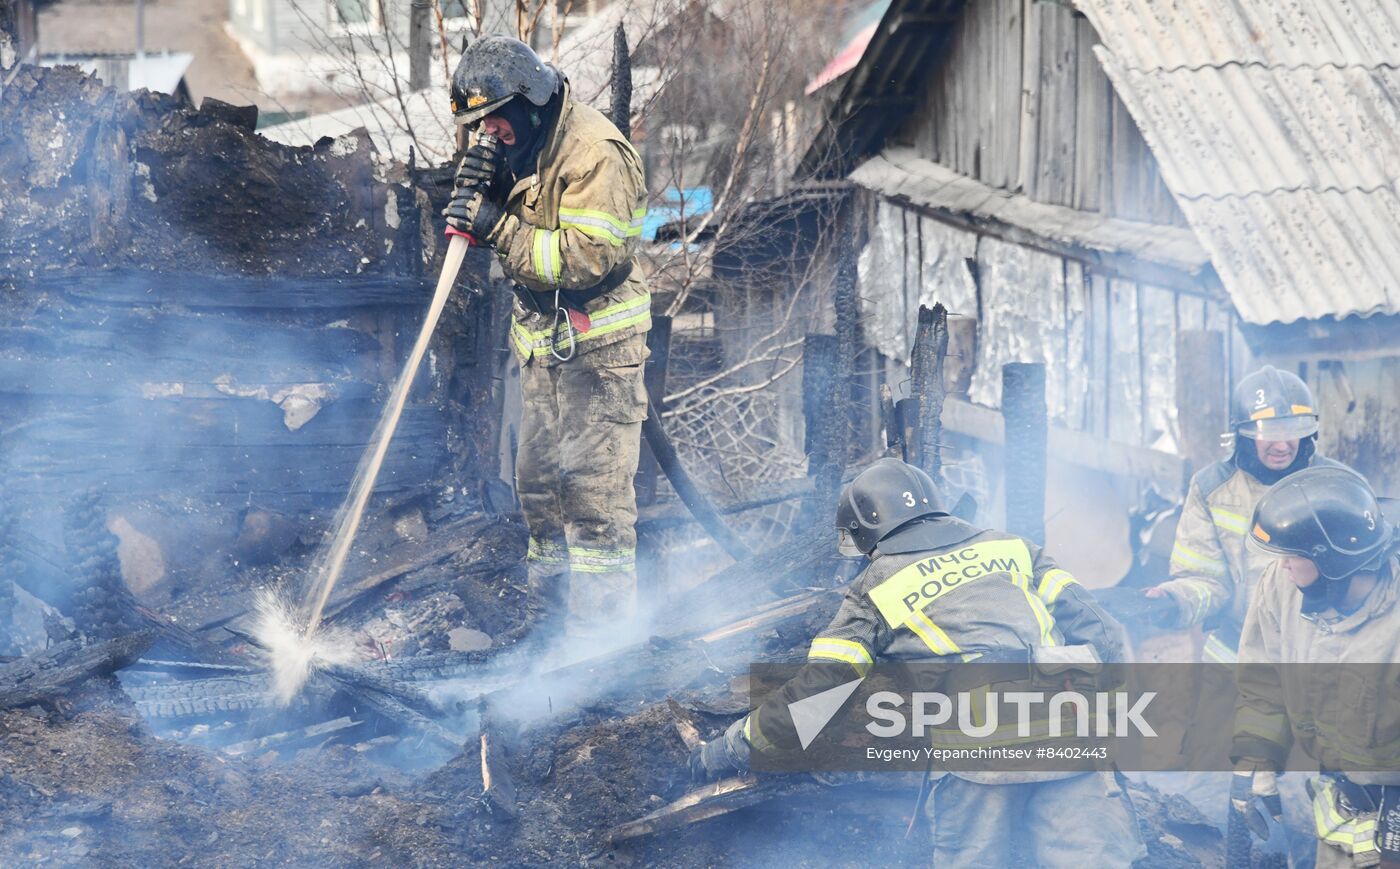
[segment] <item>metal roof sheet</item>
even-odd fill
[[[1400,65],[1400,3],[1390,0],[1155,0],[1075,0],[1102,38],[1129,68],[1146,70],[1190,68],[1231,64],[1253,64],[1271,67],[1367,66]]]
[[[1400,185],[1374,191],[1288,191],[1253,196],[1183,201],[1183,208],[1206,248],[1237,310],[1247,322],[1260,324],[1332,317],[1400,312]]]
[[[1246,321],[1258,324],[1400,311],[1400,108],[1400,3],[1387,0],[1076,0],[1104,40],[1095,52],[1159,162],[1163,177],[1210,256],[1237,309]]]
[[[1391,185],[1400,170],[1400,69],[1355,67],[1283,68],[1231,66],[1149,73],[1124,66],[1101,47],[1096,50],[1140,126],[1158,133],[1162,147],[1155,152],[1171,190],[1180,197],[1239,195],[1280,190],[1368,190]]]

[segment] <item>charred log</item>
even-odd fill
[[[0,710],[60,699],[72,688],[89,679],[112,674],[135,661],[155,640],[154,632],[142,631],[87,646],[76,640],[65,642],[40,654],[31,656],[0,666]]]

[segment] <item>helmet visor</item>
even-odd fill
[[[862,557],[866,554],[860,550],[848,529],[841,527],[837,529],[838,533],[837,549],[840,556],[851,558],[856,557]]]
[[[454,102],[454,119],[458,126],[470,126],[475,124],[485,117],[497,111],[516,95],[511,94],[500,98],[480,103],[474,106],[469,105],[474,97],[468,99],[469,106],[458,109]]]
[[[1239,435],[1253,440],[1276,441],[1287,441],[1298,440],[1315,434],[1318,430],[1318,418],[1316,414],[1304,414],[1254,420],[1240,425],[1237,430]]]

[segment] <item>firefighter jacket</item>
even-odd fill
[[[551,350],[568,357],[617,342],[650,329],[650,295],[636,257],[646,210],[647,192],[641,159],[624,135],[599,112],[572,99],[566,87],[559,116],[541,150],[536,170],[512,185],[504,206],[504,217],[489,235],[507,277],[531,295],[517,293],[510,340],[522,365],[531,360],[550,366],[560,361]],[[557,290],[565,306],[581,309],[587,316],[556,317],[553,307]],[[583,299],[595,297],[572,305],[568,298]]]
[[[811,644],[806,662],[798,674],[745,719],[740,731],[746,744],[735,754],[741,757],[772,745],[786,750],[797,743],[788,705],[864,675],[876,660],[928,663],[925,669],[947,682],[956,667],[986,654],[1065,645],[1091,645],[1101,661],[1123,661],[1124,643],[1121,627],[1098,607],[1088,592],[1035,544],[1008,533],[979,529],[954,518],[945,517],[915,525],[881,542],[867,567],[850,587],[833,621]],[[997,782],[1061,777],[1039,772],[1024,774],[1024,779],[998,778]],[[978,772],[958,775],[977,781]]]
[[[1400,703],[1395,702],[1395,683],[1400,676],[1400,582],[1400,553],[1392,553],[1382,569],[1378,583],[1358,610],[1348,615],[1329,609],[1310,619],[1301,613],[1302,594],[1274,562],[1262,576],[1242,633],[1236,675],[1238,698],[1232,756],[1261,761],[1280,770],[1294,741],[1325,770],[1362,770],[1352,777],[1373,783],[1400,784],[1400,769],[1378,781],[1363,774],[1373,761],[1395,769],[1400,741]]]
[[[1232,457],[1209,466],[1193,475],[1181,513],[1170,563],[1170,579],[1161,586],[1177,604],[1181,627],[1193,627],[1216,615],[1224,615],[1227,625],[1208,635],[1204,652],[1208,659],[1231,664],[1235,659],[1236,637],[1248,607],[1250,594],[1271,557],[1250,551],[1246,545],[1248,525],[1256,503],[1270,487],[1237,465]],[[1334,466],[1340,464],[1314,454],[1309,466]]]
[[[1325,771],[1339,773],[1359,785],[1400,785],[1400,705],[1395,699],[1400,670],[1400,554],[1392,553],[1383,565],[1377,585],[1355,613],[1344,614],[1328,609],[1310,619],[1299,612],[1303,596],[1275,563],[1262,574],[1241,635],[1236,678],[1238,695],[1231,755],[1238,762],[1261,768],[1281,769],[1295,743]],[[1333,774],[1312,781],[1314,822],[1319,841],[1352,857],[1355,866],[1375,865],[1380,860],[1375,840],[1377,822],[1375,808],[1352,804],[1341,798],[1341,787]]]

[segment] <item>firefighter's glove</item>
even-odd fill
[[[747,744],[743,742],[742,727],[744,719],[740,719],[732,724],[723,736],[699,745],[692,749],[689,759],[689,768],[692,780],[699,782],[713,781],[747,771]]]
[[[498,139],[493,136],[481,136],[477,143],[468,149],[459,165],[455,178],[454,193],[466,189],[489,190],[502,165],[502,156]]]
[[[1261,840],[1269,840],[1271,826],[1282,825],[1282,805],[1277,783],[1277,773],[1270,769],[1259,769],[1253,764],[1240,764],[1232,776],[1230,799],[1232,810],[1239,813],[1244,819],[1248,828],[1255,837]]]
[[[724,739],[722,737],[700,744],[691,750],[689,761],[689,769],[692,780],[700,783],[717,780],[739,771],[729,753]]]
[[[504,217],[501,206],[488,199],[482,190],[473,188],[458,188],[448,206],[443,213],[452,227],[469,234],[483,244],[487,243],[490,235]]]

